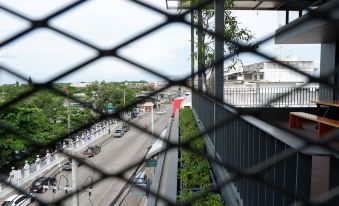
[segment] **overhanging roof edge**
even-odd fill
[[[338,38],[339,16],[339,1],[331,1],[319,7],[314,11],[317,11],[329,14],[330,13],[332,14],[336,12],[336,15],[331,15],[332,17],[335,16],[335,18],[331,22],[324,17],[326,19],[322,19],[321,17],[313,17],[312,14],[308,13],[284,26],[276,30],[275,35],[275,44],[313,44],[324,43],[334,41]]]

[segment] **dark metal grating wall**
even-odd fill
[[[310,198],[310,182],[311,154],[303,152],[311,145],[316,145],[333,154],[338,154],[338,150],[327,144],[331,139],[338,137],[337,133],[330,135],[326,140],[321,142],[309,140],[299,136],[300,141],[296,140],[295,135],[286,142],[266,130],[263,122],[260,126],[255,119],[256,114],[260,113],[261,109],[247,114],[242,114],[235,108],[220,101],[215,100],[211,95],[206,94],[193,88],[193,107],[197,120],[204,130],[203,132],[215,148],[214,154],[205,155],[194,151],[185,144],[174,144],[168,141],[169,149],[175,147],[183,147],[204,157],[214,164],[226,169],[231,175],[223,181],[218,183],[212,190],[219,189],[227,185],[234,185],[244,205],[287,205],[297,202],[305,204],[326,204],[334,201],[339,192],[338,180],[337,175],[339,171],[338,160],[331,157],[332,166],[330,175],[331,189],[327,195],[314,199]],[[43,89],[48,89],[60,95],[67,96],[64,92],[54,88],[52,83],[81,69],[87,65],[103,57],[111,56],[138,67],[167,81],[169,85],[161,90],[156,91],[153,95],[173,85],[179,85],[189,87],[186,80],[216,65],[211,65],[189,76],[174,80],[141,65],[117,53],[122,48],[146,36],[159,29],[174,23],[180,23],[191,27],[191,22],[187,21],[185,17],[195,10],[200,9],[213,1],[206,1],[179,15],[169,14],[138,0],[130,0],[132,2],[166,17],[165,21],[135,36],[113,48],[105,50],[101,49],[96,46],[73,35],[53,27],[49,23],[52,19],[73,9],[87,1],[79,0],[59,10],[40,20],[33,20],[4,6],[0,5],[1,9],[31,23],[30,27],[0,42],[0,48],[10,44],[39,28],[45,28],[64,36],[72,39],[97,51],[98,55],[71,68],[67,71],[41,84],[33,83],[32,89],[19,95],[14,99],[0,106],[0,111],[5,110],[11,105]],[[258,42],[258,45],[246,46],[209,31],[197,25],[192,25],[197,29],[215,36],[215,38],[232,43],[239,48],[236,53],[224,57],[224,61],[239,53],[250,52],[298,72],[298,69],[284,64],[257,50],[257,46],[273,38],[273,35]],[[0,122],[0,127],[15,135],[19,135],[41,148],[53,147],[56,142],[68,136],[62,136],[47,145],[35,141],[29,134],[22,132]],[[114,173],[107,173],[78,159],[82,163],[102,175],[94,184],[104,180],[109,177],[116,177],[128,182],[128,180],[121,175],[126,171],[136,166],[139,162]],[[334,20],[325,13],[309,9],[302,2],[286,0],[286,4],[297,5],[300,10],[308,10],[312,17],[322,19],[330,22]],[[79,102],[101,115],[100,119],[72,132],[74,134],[90,125],[105,119],[114,117],[120,119],[121,110],[112,115],[104,114],[85,102]],[[328,77],[335,74],[331,72],[327,77],[318,78],[305,74],[311,82],[318,82],[337,90],[333,83]],[[36,199],[41,205],[60,205],[66,198],[70,198],[75,193],[80,192],[83,188],[79,189],[51,202]],[[10,68],[0,65],[0,69],[5,71],[24,81],[29,81],[26,77],[21,75]],[[179,204],[190,205],[198,198],[207,195],[209,191],[201,193],[189,201]],[[21,189],[1,178],[1,182],[23,193]],[[163,196],[157,196],[171,205],[178,204]],[[150,132],[136,125],[129,123],[141,131],[151,134]],[[123,109],[130,108],[139,102],[134,102]],[[217,118],[217,124],[213,124],[212,118]],[[217,111],[217,116],[212,115],[213,110]],[[270,101],[275,102],[279,97]],[[283,130],[280,134],[287,134]],[[71,154],[64,154],[74,158]]]

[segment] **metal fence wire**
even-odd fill
[[[236,55],[245,52],[249,52],[285,67],[307,77],[310,83],[320,83],[337,90],[330,78],[335,72],[330,73],[327,77],[316,77],[302,72],[293,66],[280,62],[264,52],[258,51],[258,46],[274,38],[277,33],[259,41],[255,45],[247,46],[239,42],[234,41],[191,22],[185,18],[193,12],[203,8],[214,1],[204,1],[179,14],[170,14],[142,1],[136,0],[129,1],[167,18],[161,23],[140,33],[110,49],[102,49],[76,36],[52,26],[48,23],[54,18],[69,12],[88,1],[79,0],[64,7],[42,19],[35,20],[4,6],[0,4],[0,9],[31,23],[28,28],[0,42],[0,48],[9,44],[40,28],[46,28],[63,36],[97,51],[97,55],[69,69],[65,72],[52,78],[44,83],[33,83],[32,88],[0,106],[0,111],[4,111],[11,106],[41,90],[47,89],[59,95],[67,97],[100,114],[100,118],[70,133],[72,135],[101,121],[111,118],[119,119],[145,133],[151,135],[151,132],[137,125],[120,118],[120,114],[146,99],[145,98],[127,105],[113,114],[105,114],[87,103],[73,98],[53,86],[53,83],[75,72],[79,71],[87,65],[104,57],[114,57],[167,81],[167,86],[149,95],[154,95],[172,86],[178,85],[193,89],[193,109],[201,115],[198,108],[199,104],[194,101],[209,101],[218,107],[229,111],[231,115],[225,116],[216,124],[205,125],[202,135],[207,135],[223,127],[236,124],[241,119],[261,114],[266,108],[259,108],[247,113],[221,101],[208,94],[191,87],[187,80],[202,73],[220,63],[231,58]],[[173,23],[180,23],[204,32],[216,38],[231,43],[239,49],[234,53],[228,54],[223,59],[208,66],[192,74],[175,80],[155,71],[119,54],[119,50],[156,31]],[[326,204],[339,194],[339,186],[335,186],[322,196],[314,198],[306,197],[293,190],[289,190],[277,182],[273,182],[266,176],[265,172],[286,159],[312,146],[320,147],[335,154],[339,154],[337,149],[329,142],[338,137],[338,132],[333,132],[321,141],[317,141],[298,135],[303,143],[294,148],[285,148],[271,158],[265,159],[252,166],[245,168],[238,167],[215,156],[202,153],[189,147],[189,143],[174,143],[166,140],[168,146],[162,153],[173,148],[183,148],[200,156],[215,164],[223,167],[230,171],[229,177],[218,183],[212,188],[202,192],[185,202],[176,203],[165,196],[150,191],[150,195],[155,196],[170,205],[191,205],[198,199],[204,197],[209,193],[242,179],[250,179],[266,186],[278,193],[294,199],[296,204],[307,205],[311,204],[320,205]],[[115,177],[125,181],[130,181],[122,175],[130,169],[135,167],[144,161],[138,162],[113,173],[108,173],[66,152],[60,150],[59,152],[82,163],[100,174],[100,178],[59,198],[49,202],[37,198],[38,203],[42,205],[61,205],[67,198],[110,177]],[[338,10],[338,6],[330,8],[330,11],[320,11],[311,9],[302,1],[286,0],[281,2],[299,10],[306,10],[311,17],[308,21],[319,19],[330,23],[337,21],[330,13]],[[41,143],[24,131],[13,128],[1,121],[0,127],[8,132],[26,139],[34,145],[36,149],[55,147],[56,142],[69,137],[63,134],[49,143]],[[28,78],[8,67],[0,64],[0,69],[7,72],[28,83]],[[20,188],[2,178],[0,181],[21,193],[27,193]],[[293,91],[288,92],[277,96],[265,104],[269,105],[277,101]],[[298,91],[303,85],[293,89]],[[192,142],[201,135],[192,138]],[[300,26],[296,23],[292,28]],[[279,33],[290,32],[286,30]],[[282,130],[285,128],[276,126]],[[227,147],[221,150],[231,149]],[[11,167],[11,162],[7,167]]]

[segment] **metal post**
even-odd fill
[[[73,157],[72,162],[72,166],[71,164],[72,168],[72,192],[76,191],[77,187],[77,162]],[[73,206],[79,206],[79,197],[78,193],[74,193],[72,198],[73,200]],[[74,156],[74,151],[72,148],[72,153]]]
[[[334,65],[335,65],[333,73],[334,74],[333,85],[333,97],[332,97],[334,101],[338,100],[339,96],[338,94],[339,84],[339,77],[338,79],[339,72],[339,41],[336,41],[335,44],[335,56]]]
[[[201,73],[204,68],[203,60],[204,56],[203,51],[203,44],[202,46],[203,40],[203,31],[202,33],[201,29],[198,29],[198,72],[199,70],[198,79],[198,91],[201,92],[203,91],[202,80],[202,73]],[[198,12],[198,24],[199,28],[201,28],[203,27],[202,16],[202,10],[200,9],[196,12]]]
[[[71,122],[70,115],[70,102],[69,97],[67,97],[68,106],[67,108],[69,109],[67,109],[68,115],[68,133],[70,136],[71,125],[70,120]],[[66,91],[67,96],[69,95],[67,88]]]
[[[77,188],[77,164],[75,159],[73,159],[71,160],[72,172],[72,191],[75,191]],[[74,154],[73,142],[71,138],[70,139],[71,128],[71,124],[70,103],[69,96],[68,98],[67,96],[68,105],[68,126],[69,142],[72,155],[73,154]],[[75,193],[72,198],[73,202],[73,206],[79,206],[79,198],[78,193]],[[66,94],[69,95],[68,90],[66,90]]]
[[[195,80],[194,75],[194,25],[193,27],[194,23],[194,11],[192,11],[191,14],[191,87],[194,88],[194,78]]]
[[[154,122],[153,111],[153,107],[152,105],[151,112],[151,132],[152,136],[151,137],[153,142],[153,136]]]
[[[126,119],[125,105],[125,88],[123,91],[123,96],[124,110],[124,119]]]
[[[286,10],[286,12],[285,16],[286,14],[285,19],[285,24],[287,25],[289,22],[289,10]]]
[[[215,77],[214,86],[214,95],[217,100],[222,101],[223,101],[224,91],[224,60],[223,62],[224,54],[224,43],[223,39],[217,38],[215,38],[215,62],[218,62],[215,67],[215,71],[214,73]],[[214,1],[215,19],[215,31],[219,36],[223,36],[224,32],[224,2],[222,1],[216,0]]]
[[[215,40],[215,62],[218,62],[215,66],[213,91],[215,99],[219,101],[223,102],[224,92],[224,60],[223,62],[224,55],[223,57],[224,51],[224,40],[216,37]],[[224,35],[224,1],[216,0],[214,0],[215,22],[215,31],[217,35],[222,36]],[[217,105],[216,101],[214,101],[214,125],[218,124],[220,120],[220,117],[216,109]],[[216,129],[214,129],[213,131],[213,135],[214,151],[216,155]]]
[[[125,89],[124,91],[124,108],[125,106]]]

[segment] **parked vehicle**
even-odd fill
[[[89,146],[82,154],[85,156],[91,157],[96,155],[97,154],[101,151],[101,147],[99,146]]]
[[[37,179],[31,184],[30,191],[34,193],[40,193],[44,192],[45,188],[44,190],[43,186],[55,186],[57,181],[55,177],[40,177]]]
[[[161,115],[166,113],[166,111],[164,110],[162,111],[157,111],[156,114]]]
[[[72,169],[72,165],[71,160],[69,160],[63,164],[61,169],[64,171],[71,171]],[[82,165],[82,162],[78,161],[78,166],[77,164],[78,167]],[[79,158],[83,161],[85,161],[85,159],[83,158]]]
[[[133,179],[132,182],[134,184],[147,184],[147,177],[145,173],[145,172],[142,171],[142,172],[137,173]]]
[[[72,166],[70,161],[68,161],[62,165],[62,170],[65,171],[71,171],[72,170]]]
[[[132,112],[131,113],[131,117],[134,118],[138,117],[139,113],[139,109],[138,108],[134,108]]]
[[[60,142],[56,142],[55,146],[56,148],[56,150],[62,150],[63,149],[63,145],[62,142],[58,141]]]
[[[125,134],[129,129],[129,125],[123,125],[121,129],[122,129]]]
[[[116,129],[113,135],[114,138],[118,138],[124,135],[124,131],[121,129]]]
[[[138,113],[132,112],[131,114],[131,118],[136,118],[138,115]]]
[[[1,206],[26,206],[33,202],[35,199],[33,194],[28,194],[26,195],[13,195],[8,198],[3,202]]]

